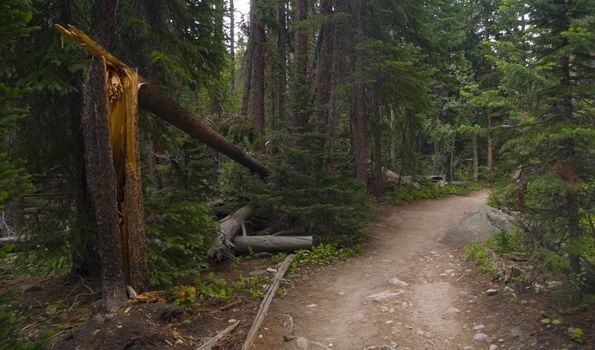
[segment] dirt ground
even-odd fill
[[[483,191],[466,196],[451,197],[440,200],[423,201],[401,207],[384,206],[378,209],[379,220],[367,228],[366,233],[370,240],[364,254],[343,264],[321,271],[294,289],[285,297],[275,301],[255,349],[413,349],[550,349],[579,348],[566,334],[569,325],[547,326],[541,323],[541,311],[548,309],[549,297],[516,291],[517,300],[503,294],[500,285],[491,282],[472,265],[464,261],[462,248],[454,248],[438,243],[446,232],[467,212],[485,203],[487,192]],[[593,349],[593,317],[592,313],[581,321],[588,338],[584,349]],[[485,295],[488,288],[496,288],[500,290],[496,296]],[[480,342],[472,339],[477,333],[486,334]],[[407,284],[387,283],[394,277]],[[289,316],[294,324],[292,333]]]
[[[561,325],[546,325],[541,322],[545,314],[556,316],[563,307],[549,292],[536,294],[531,290],[516,290],[514,297],[503,292],[503,285],[491,281],[471,263],[464,261],[462,247],[440,243],[446,235],[457,234],[453,229],[468,212],[485,205],[486,190],[469,195],[422,201],[399,207],[385,205],[377,208],[378,220],[364,231],[369,239],[362,255],[332,266],[316,268],[310,277],[284,284],[272,305],[254,348],[263,350],[290,349],[373,349],[377,350],[462,349],[595,349],[595,317],[592,309],[564,317]],[[241,323],[218,349],[240,349],[259,304],[247,293],[226,301],[204,302],[183,306],[164,302],[140,304],[134,303],[114,314],[102,315],[97,313],[99,283],[75,277],[27,279],[0,282],[0,291],[29,284],[40,287],[23,293],[12,302],[12,308],[19,314],[25,336],[33,338],[43,329],[54,330],[49,342],[50,349],[105,350],[147,349],[194,349],[238,319]],[[257,270],[262,271],[275,266],[270,258],[242,259],[241,264],[228,264],[217,267],[217,276],[232,281]],[[584,344],[580,345],[570,341],[568,327],[579,327],[584,330]],[[492,297],[485,294],[488,288],[498,288],[498,293]],[[473,340],[478,332],[485,335],[481,341]],[[267,273],[262,283],[269,281],[273,273]]]

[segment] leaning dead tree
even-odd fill
[[[102,291],[105,308],[109,311],[115,310],[125,302],[127,286],[142,292],[147,286],[147,270],[140,165],[137,113],[137,106],[140,106],[263,177],[269,175],[269,170],[261,163],[211,129],[197,117],[177,103],[155,85],[148,82],[132,69],[74,26],[63,27],[55,24],[56,29],[85,48],[94,55],[84,87],[83,120],[82,124],[85,149],[85,165],[89,190],[95,213],[98,235],[98,246],[102,270]]]

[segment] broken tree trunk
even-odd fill
[[[272,253],[277,252],[292,252],[301,249],[308,249],[312,248],[313,242],[313,236],[295,236],[291,237],[281,236],[239,236],[234,238],[233,242],[235,253],[247,253],[251,250],[255,252],[268,252]]]
[[[220,221],[219,230],[219,234],[216,240],[216,246],[209,253],[209,258],[219,259],[225,256],[232,256],[231,249],[234,244],[231,243],[237,233],[241,228],[244,221],[255,211],[251,204],[247,204],[232,214],[226,217]]]
[[[268,168],[209,127],[199,118],[173,100],[156,85],[148,82],[143,78],[139,76],[140,86],[138,93],[139,106],[143,108],[202,142],[263,177],[268,176],[269,172]],[[69,25],[68,29],[56,24],[55,28],[63,34],[81,45],[94,55],[101,57],[111,65],[133,70],[124,63],[95,42],[75,26]]]
[[[292,255],[288,255],[283,262],[276,274],[263,300],[260,305],[256,316],[250,330],[242,347],[241,350],[250,350],[254,342],[256,336],[268,312],[268,310],[282,279],[286,273],[295,257]]]

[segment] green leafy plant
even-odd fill
[[[149,213],[147,223],[148,252],[150,273],[150,280],[152,284],[168,287],[172,286],[176,280],[185,277],[196,277],[199,272],[207,267],[207,252],[213,243],[213,237],[216,225],[207,204],[198,202],[167,203],[167,199],[156,202],[152,202],[147,205]]]
[[[575,327],[577,328],[571,328],[569,331],[569,335],[572,341],[573,341],[579,344],[583,344],[585,343],[584,332],[581,328]]]
[[[486,251],[486,247],[483,245],[471,245],[464,248],[464,256],[466,260],[472,261],[478,265],[483,272],[494,275],[498,272],[498,267],[489,257]]]

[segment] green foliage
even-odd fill
[[[464,256],[466,260],[471,261],[477,264],[483,272],[495,276],[499,268],[494,261],[491,260],[488,255],[485,246],[481,245],[471,245],[464,248]]]
[[[19,324],[17,315],[12,311],[8,310],[5,306],[8,300],[14,297],[14,293],[9,292],[7,293],[0,294],[0,350],[41,350],[46,349],[44,342],[45,340],[43,336],[34,341],[27,341],[23,339],[20,331],[21,327]]]
[[[295,260],[291,263],[293,268],[304,265],[316,265],[321,266],[333,264],[347,259],[354,256],[361,254],[363,250],[363,246],[359,244],[352,247],[339,247],[334,244],[321,244],[314,247],[310,250],[306,249],[299,250],[293,253],[295,256]]]
[[[577,328],[571,328],[570,332],[569,330],[569,335],[572,341],[573,341],[579,344],[584,344],[585,342],[585,337],[584,332],[581,328],[575,327]]]
[[[148,242],[148,252],[150,275],[150,281],[153,285],[170,286],[177,280],[184,277],[195,277],[203,269],[207,267],[206,257],[208,249],[212,247],[216,223],[212,217],[207,203],[187,202],[172,203],[165,199],[158,201],[147,203],[147,222],[146,231]]]
[[[342,155],[336,155],[331,158],[322,151],[308,148],[295,147],[294,138],[287,135],[278,134],[273,137],[272,144],[279,147],[277,154],[266,162],[272,172],[265,182],[234,164],[226,164],[224,174],[229,183],[225,184],[224,191],[237,198],[249,198],[257,210],[256,214],[271,221],[274,227],[278,229],[298,227],[306,232],[328,239],[339,236],[355,237],[358,230],[362,228],[370,221],[371,217],[367,210],[369,202],[363,191],[363,185],[345,172],[332,173],[322,168],[322,164],[334,163],[344,159]],[[313,146],[319,136],[309,133],[303,143]]]
[[[14,155],[9,154],[10,149],[8,141],[10,137],[14,137],[14,128],[17,122],[25,116],[27,110],[17,107],[16,101],[26,91],[20,85],[19,78],[14,76],[14,68],[11,64],[11,53],[14,49],[14,44],[20,39],[29,35],[33,28],[29,26],[32,15],[28,1],[18,0],[6,0],[0,6],[0,20],[2,24],[0,28],[0,65],[2,69],[0,73],[0,140],[2,140],[0,144],[0,210],[8,203],[29,189],[29,178],[19,163],[14,160]]]

